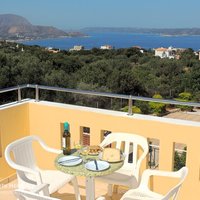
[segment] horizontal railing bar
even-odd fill
[[[187,150],[181,149],[175,149],[175,151],[182,153],[187,153]]]
[[[68,92],[78,94],[91,95],[105,97],[120,98],[124,99],[128,99],[129,96],[127,95],[116,94],[110,93],[98,92],[94,91],[82,90],[73,89],[63,88],[56,87],[46,86],[38,85],[38,87],[39,89],[55,91],[64,92]],[[33,87],[32,84],[31,87]]]
[[[135,100],[146,101],[150,102],[154,102],[166,104],[179,105],[189,106],[196,107],[200,107],[200,103],[190,102],[186,102],[173,100],[161,99],[150,98],[146,97],[142,97],[132,96],[132,99]]]
[[[180,105],[196,107],[200,107],[200,103],[191,102],[187,102],[172,100],[163,99],[159,99],[144,97],[134,96],[118,94],[109,93],[101,92],[91,91],[83,90],[69,89],[56,87],[46,86],[38,85],[38,88],[41,89],[52,90],[54,91],[67,92],[79,94],[92,95],[105,97],[116,98],[127,99],[127,100],[131,98],[133,100],[145,101],[150,102],[154,102],[167,104]],[[35,88],[32,84],[31,87],[33,87]]]
[[[151,147],[159,149],[159,145],[148,144],[150,145],[148,146],[152,146]]]
[[[0,93],[5,93],[6,92],[18,90],[20,87],[20,89],[27,88],[27,84],[25,85],[26,84],[17,86],[11,87],[9,87],[4,89],[0,89]]]
[[[166,104],[178,105],[196,107],[200,107],[200,103],[192,102],[186,102],[174,100],[162,99],[148,98],[150,97],[133,96],[120,94],[116,94],[103,92],[90,91],[86,90],[81,90],[65,88],[56,87],[40,85],[32,84],[24,84],[26,85],[21,85],[13,87],[2,89],[0,89],[0,93],[8,92],[9,91],[13,91],[18,89],[29,88],[33,88],[35,89],[37,85],[38,87],[38,89],[48,90],[62,92],[67,92],[77,94],[91,95],[103,97],[117,98],[130,100],[130,99],[134,100],[150,102],[154,102]]]

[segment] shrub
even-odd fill
[[[134,113],[141,114],[142,113],[140,108],[136,106],[132,106],[132,112]],[[129,107],[127,106],[126,106],[120,110],[124,111],[122,112],[128,112]]]
[[[149,103],[150,109],[152,110],[153,114],[154,114],[159,116],[167,111],[165,109],[166,105],[162,103],[150,102]],[[162,99],[162,96],[159,94],[155,94],[153,97],[153,98],[158,99]]]
[[[150,114],[151,113],[150,108],[148,102],[142,101],[135,101],[134,105],[135,103],[135,106],[139,107],[142,113],[145,114]]]
[[[182,93],[181,93],[177,96],[180,96],[174,100],[180,101],[187,102],[188,102],[192,100],[192,94],[188,92],[184,92]],[[194,108],[190,106],[186,106],[178,105],[177,108],[179,108],[183,111],[192,111],[193,109]]]

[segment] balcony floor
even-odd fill
[[[106,195],[107,191],[107,184],[97,181],[95,182],[96,194],[96,198],[100,196],[102,196],[106,197],[106,200],[119,200],[124,193],[125,191],[125,189],[119,187],[118,192],[119,193],[113,193],[113,197],[109,197]],[[16,200],[15,196],[13,194],[13,190],[17,188],[17,182],[15,179],[14,181],[4,185],[0,185],[0,199],[3,200],[7,199],[12,200]],[[57,192],[51,195],[54,197],[56,197],[62,200],[75,200],[75,198],[73,188],[71,185],[67,184]],[[84,200],[85,200],[85,178],[81,177],[78,177],[79,191],[80,189],[81,199]]]

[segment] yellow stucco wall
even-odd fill
[[[199,169],[200,165],[200,158],[197,153],[200,152],[200,147],[199,143],[200,137],[200,126],[198,127],[180,124],[182,125],[143,119],[138,119],[134,116],[127,116],[125,113],[124,116],[115,116],[111,114],[105,114],[85,110],[61,107],[31,103],[29,108],[30,112],[30,134],[35,134],[39,135],[51,146],[58,148],[60,148],[60,124],[67,120],[70,124],[72,141],[78,141],[80,136],[80,126],[90,127],[91,144],[99,144],[101,140],[101,130],[109,130],[113,132],[125,132],[138,134],[148,138],[156,138],[160,140],[159,170],[172,170],[174,145],[174,142],[186,144],[188,149],[187,158],[187,165],[189,169],[189,174],[186,181],[183,186],[180,196],[180,199],[186,200],[191,199],[197,199],[200,195]],[[155,189],[162,192],[165,191],[169,184],[169,181],[155,182],[153,184]],[[38,162],[42,166],[49,166],[49,163],[52,158],[49,157]],[[193,193],[187,189],[193,187]],[[146,165],[146,163],[143,163],[143,170]],[[196,198],[190,198],[192,194]],[[46,154],[39,154],[43,156]]]
[[[148,138],[155,138],[160,140],[159,170],[172,170],[173,161],[174,143],[182,143],[187,145],[187,162],[186,164],[189,169],[189,174],[183,186],[179,199],[185,200],[192,199],[199,199],[200,195],[200,173],[200,157],[197,152],[200,152],[200,147],[199,142],[200,138],[199,134],[200,130],[200,126],[196,126],[172,123],[170,122],[161,122],[160,119],[156,120],[148,117],[136,117],[138,115],[128,116],[124,113],[119,113],[104,111],[100,112],[94,109],[84,109],[80,107],[75,107],[67,105],[41,103],[43,102],[35,103],[31,103],[6,110],[4,112],[0,111],[0,125],[3,129],[2,133],[3,137],[2,141],[4,146],[10,141],[25,135],[27,134],[34,135],[39,135],[50,147],[61,148],[60,136],[61,132],[61,123],[68,121],[70,124],[72,142],[80,140],[80,126],[90,127],[91,144],[99,144],[101,141],[101,130],[109,130],[113,132],[125,132],[138,134]],[[54,168],[54,163],[55,155],[50,155],[45,152],[39,147],[35,145],[36,154],[38,158],[38,163],[40,167]],[[169,181],[164,182],[154,180],[152,184],[157,191],[165,191],[167,186],[169,185]],[[6,174],[13,173],[13,171],[5,168]],[[10,126],[11,122],[9,120],[13,122],[17,126],[15,127]],[[146,164],[144,162],[142,170],[145,168]],[[4,162],[1,159],[1,164]],[[13,117],[16,116],[17,120]],[[191,190],[187,188],[193,188]]]
[[[29,106],[28,104],[22,104],[17,106],[6,108],[7,107],[0,109],[0,126],[1,142],[2,156],[0,159],[0,180],[5,178],[15,173],[15,170],[13,170],[9,167],[5,161],[4,155],[4,151],[7,145],[13,141],[19,138],[29,135],[29,114],[28,110]]]

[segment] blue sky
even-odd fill
[[[200,0],[170,0],[166,1],[162,0],[0,0],[0,14],[8,13],[21,15],[28,19],[32,24],[39,25],[51,25],[63,29],[77,29],[87,27],[135,27],[171,28],[200,27]]]

